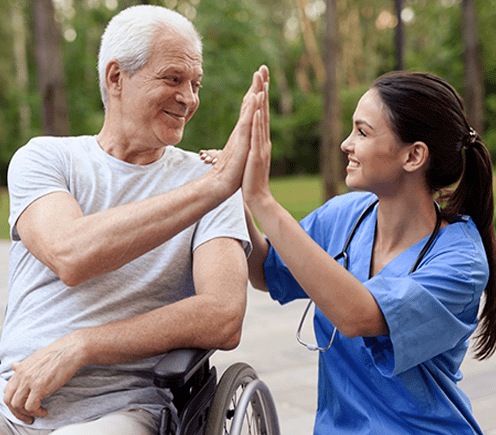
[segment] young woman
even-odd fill
[[[314,434],[481,434],[466,396],[456,385],[461,378],[460,366],[468,348],[468,340],[478,326],[479,303],[485,290],[485,302],[477,338],[477,356],[481,359],[491,356],[496,348],[495,242],[493,220],[492,166],[489,154],[478,135],[467,123],[462,102],[453,88],[440,78],[428,74],[397,72],[379,77],[360,100],[353,117],[353,131],[340,147],[348,156],[346,183],[350,189],[358,191],[333,198],[298,224],[271,195],[268,184],[270,155],[268,102],[254,118],[251,145],[245,168],[242,187],[245,203],[262,228],[267,240],[249,218],[254,251],[249,261],[251,282],[257,288],[269,291],[272,297],[282,303],[308,296],[316,305],[314,324],[318,345],[308,345],[308,349],[320,351],[318,391],[319,396]],[[458,182],[455,192],[450,193],[445,189]],[[268,71],[263,68],[264,79],[268,84]]]

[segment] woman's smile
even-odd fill
[[[359,163],[357,161],[350,159],[349,159],[347,168],[350,168],[351,169],[359,167]]]

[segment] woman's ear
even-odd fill
[[[406,147],[406,157],[404,165],[404,169],[408,172],[414,172],[423,167],[426,163],[428,159],[429,155],[429,150],[427,146],[424,142],[418,141]]]
[[[109,95],[115,95],[116,91],[119,95],[121,91],[121,84],[123,77],[123,73],[121,69],[120,64],[116,59],[112,59],[107,65],[105,71],[105,78],[107,90]]]

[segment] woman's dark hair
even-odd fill
[[[419,141],[423,142],[429,147],[429,159],[426,174],[427,182],[432,191],[440,193],[438,201],[446,204],[443,208],[443,218],[449,221],[459,214],[470,215],[478,228],[485,248],[490,270],[489,280],[485,290],[485,302],[480,318],[480,323],[476,346],[476,357],[481,360],[490,357],[496,349],[496,244],[493,220],[494,214],[494,204],[492,180],[492,165],[489,153],[478,134],[470,127],[465,114],[463,102],[453,87],[441,78],[426,73],[395,72],[382,75],[370,87],[377,90],[388,114],[391,128],[402,143],[409,144]],[[447,190],[453,183],[458,183],[454,191]]]

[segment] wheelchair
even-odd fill
[[[259,379],[254,369],[246,363],[236,363],[227,368],[217,385],[216,367],[210,367],[209,358],[216,350],[179,349],[167,353],[155,366],[153,375],[155,386],[170,389],[173,397],[173,407],[164,409],[162,413],[161,431],[159,435],[280,435],[279,427],[275,405],[271,394],[265,383]]]

